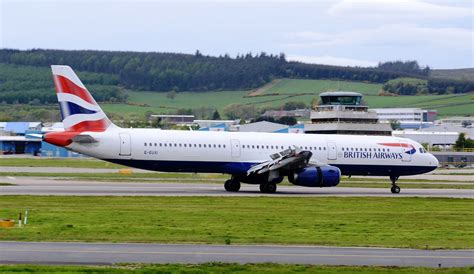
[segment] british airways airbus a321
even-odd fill
[[[222,173],[231,175],[224,185],[227,191],[239,191],[241,183],[255,184],[260,186],[260,191],[264,193],[274,193],[285,175],[292,184],[308,187],[332,187],[339,184],[341,175],[357,175],[388,176],[392,181],[391,193],[399,193],[400,189],[396,182],[400,176],[426,173],[437,168],[439,162],[433,155],[425,151],[421,145],[409,139],[382,136],[320,135],[264,133],[215,132],[120,128],[111,122],[70,67],[53,65],[52,70],[65,131],[46,133],[43,137],[46,142],[77,152],[107,161],[131,167],[155,171],[174,172],[185,172]]]

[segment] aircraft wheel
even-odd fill
[[[401,193],[400,192],[400,187],[396,185],[395,185],[391,187],[391,192],[395,194]]]
[[[275,193],[277,189],[277,187],[275,183],[267,182],[269,183],[266,183],[260,184],[260,191],[263,193]]]
[[[241,185],[239,181],[230,179],[224,183],[224,187],[226,191],[232,192],[236,192],[240,190]]]

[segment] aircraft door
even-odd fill
[[[120,156],[131,156],[131,138],[129,133],[119,133],[120,139]]]
[[[240,149],[240,141],[236,139],[232,139],[231,142],[231,155],[233,158],[237,158],[240,157],[241,152]]]
[[[328,160],[336,160],[337,158],[337,147],[335,142],[329,142],[327,143],[328,155]]]

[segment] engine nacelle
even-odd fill
[[[296,185],[310,187],[332,187],[338,185],[340,181],[341,173],[338,167],[331,166],[325,166],[321,167],[308,167],[298,172],[289,175],[288,178],[290,182]]]

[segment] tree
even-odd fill
[[[455,143],[454,148],[458,150],[461,150],[467,148],[474,148],[474,140],[467,138],[465,133],[460,133],[458,138]]]
[[[166,94],[166,97],[172,100],[174,100],[177,94],[178,93],[174,90],[171,91]]]
[[[215,111],[212,117],[212,120],[221,120],[221,117],[218,111],[219,110],[215,110]]]
[[[224,109],[224,114],[230,119],[249,119],[257,116],[258,112],[258,111],[254,105],[248,105],[233,104],[226,106]]]
[[[401,125],[399,121],[395,120],[391,120],[390,123],[390,127],[391,125],[392,130],[399,130],[401,129]]]
[[[294,117],[288,116],[284,116],[280,118],[276,121],[278,123],[287,125],[292,126],[296,124],[297,122],[296,118]]]
[[[287,102],[283,105],[283,109],[286,110],[290,110],[303,109],[307,107],[305,103],[303,102],[297,102],[291,101],[293,102]]]

